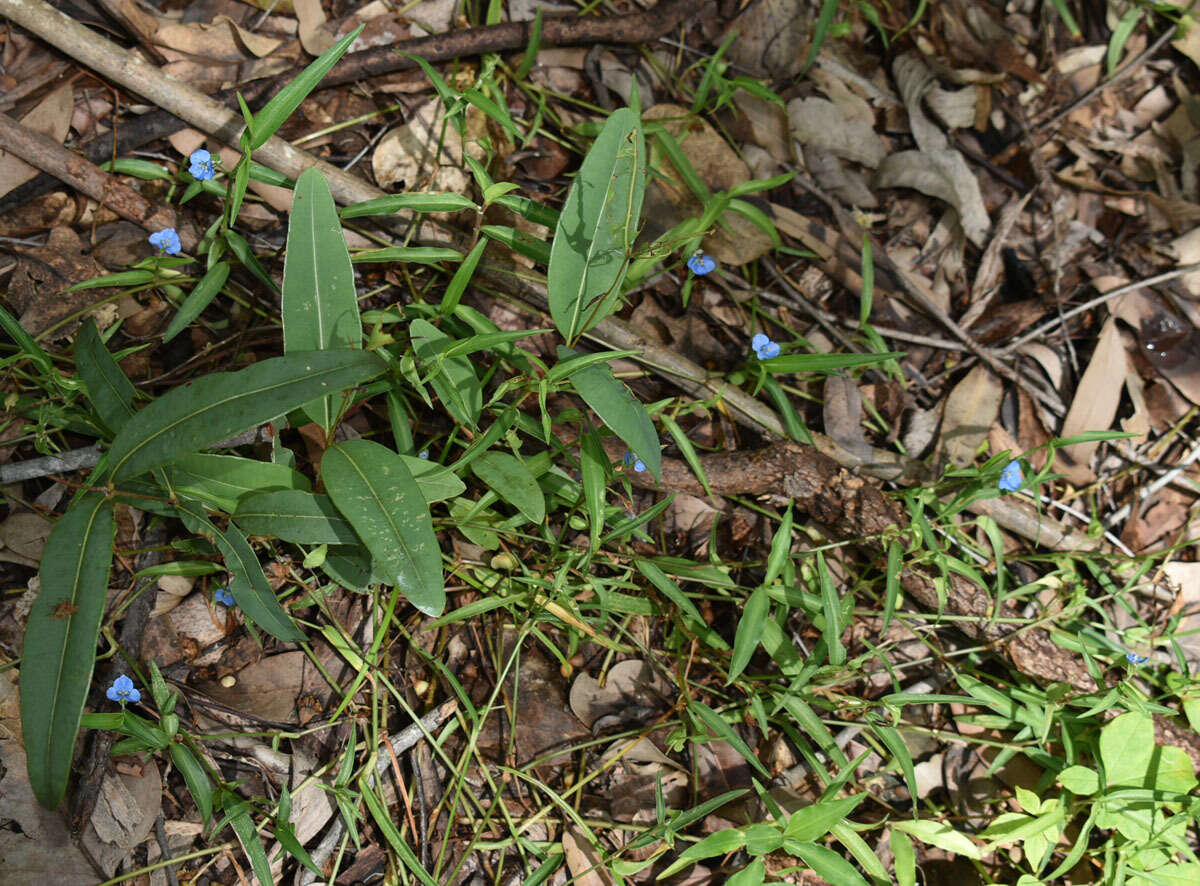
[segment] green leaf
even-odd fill
[[[235,526],[231,525],[223,532],[213,525],[199,505],[182,500],[178,505],[185,524],[191,531],[208,536],[213,540],[225,561],[231,576],[230,589],[237,604],[247,617],[268,633],[284,642],[300,641],[306,638],[279,603],[248,540]]]
[[[476,476],[498,495],[518,509],[525,518],[536,524],[541,524],[545,518],[545,497],[528,467],[519,459],[508,453],[492,451],[484,454],[471,463],[471,467]]]
[[[1096,793],[1099,789],[1099,774],[1094,770],[1083,766],[1076,765],[1065,768],[1058,776],[1058,781],[1065,788],[1075,794],[1082,796],[1086,796]]]
[[[758,646],[765,623],[770,613],[770,600],[765,587],[759,587],[750,596],[744,608],[735,632],[733,652],[726,684],[731,684],[744,670]]]
[[[1102,729],[1099,742],[1100,757],[1104,765],[1106,783],[1110,786],[1124,784],[1142,784],[1146,778],[1155,747],[1153,721],[1149,714],[1141,712],[1130,712],[1117,717]]]
[[[742,829],[732,828],[711,834],[681,853],[678,859],[655,878],[661,880],[671,876],[696,861],[737,851],[745,846],[746,839]]]
[[[430,460],[408,455],[399,455],[401,459],[411,472],[427,503],[431,505],[439,501],[455,498],[465,491],[466,487],[462,480],[450,469]]]
[[[482,409],[482,387],[471,361],[465,356],[444,359],[441,355],[456,341],[423,318],[412,321],[409,331],[418,362],[430,373],[429,381],[449,413],[459,423],[475,428]]]
[[[761,886],[765,881],[765,863],[760,859],[756,859],[724,882],[729,886]]]
[[[612,113],[591,147],[568,194],[552,244],[547,279],[551,314],[558,329],[569,344],[615,309],[638,230],[645,187],[646,158],[643,127],[637,113],[625,107]]]
[[[551,248],[545,241],[510,226],[502,225],[485,225],[480,228],[480,233],[490,239],[504,244],[520,255],[540,264],[548,265],[551,259]]]
[[[458,306],[474,274],[479,262],[487,247],[489,240],[481,237],[460,264],[445,291],[438,309],[441,315],[447,316],[453,313]]]
[[[832,372],[846,369],[879,364],[906,356],[902,351],[865,354],[786,354],[760,362],[768,372],[776,374],[804,372]]]
[[[320,568],[338,584],[355,591],[366,592],[376,580],[373,575],[373,563],[369,551],[361,544],[354,547],[332,547],[328,549],[326,556]]]
[[[169,342],[202,313],[224,286],[230,273],[230,264],[222,261],[210,268],[196,285],[180,307],[163,335],[163,342]]]
[[[189,791],[196,803],[205,825],[210,822],[212,813],[212,787],[207,773],[191,751],[179,742],[172,742],[168,749],[173,763],[182,776]]]
[[[613,432],[617,434],[643,462],[655,478],[661,480],[662,457],[660,444],[652,422],[643,404],[635,398],[626,386],[614,377],[611,368],[606,365],[595,365],[574,372],[569,377],[572,384],[587,404]],[[559,361],[578,356],[574,351],[560,346],[558,351]]]
[[[364,26],[360,26],[336,43],[315,60],[273,97],[254,117],[252,132],[248,145],[250,151],[256,150],[264,144],[292,114],[359,36]]]
[[[348,206],[342,209],[340,214],[343,219],[382,215],[389,215],[408,210],[419,212],[452,212],[468,210],[477,210],[475,203],[465,196],[453,193],[403,193],[377,198]]]
[[[288,542],[313,545],[320,544],[357,545],[359,540],[350,524],[338,511],[328,496],[297,490],[276,491],[250,494],[240,500],[233,516],[236,523],[249,535],[272,536]]]
[[[54,527],[45,546],[39,571],[41,590],[30,612],[25,633],[21,673],[20,707],[30,783],[39,802],[49,808],[57,808],[65,793],[81,716],[91,682],[99,632],[106,601],[115,530],[112,505],[102,494],[86,493],[75,500]]]
[[[435,264],[441,262],[461,262],[463,258],[462,254],[456,250],[442,247],[412,247],[396,246],[358,252],[351,257],[354,263],[398,262],[424,264]]]
[[[824,800],[798,810],[789,817],[784,833],[787,838],[800,842],[812,842],[819,839],[829,832],[835,824],[847,817],[865,798],[865,793],[840,799]]]
[[[581,450],[580,459],[585,501],[589,523],[590,548],[595,551],[605,523],[606,495],[611,466],[598,435],[589,424],[581,439]]]
[[[316,866],[298,839],[290,822],[291,798],[286,781],[282,788],[278,812],[275,823],[275,835],[282,847],[302,864],[316,874],[319,878],[323,877],[322,871]]]
[[[117,431],[134,412],[132,405],[135,389],[102,342],[94,320],[89,316],[82,325],[76,338],[75,351],[75,361],[76,369],[86,385],[88,397],[100,419],[111,431]]]
[[[323,175],[314,167],[302,172],[297,182],[289,225],[281,305],[285,353],[357,348],[362,345],[362,329],[354,282],[354,274],[333,197]],[[339,404],[334,391],[327,396],[305,405],[303,411],[315,422],[329,431],[336,419]]]
[[[242,497],[252,493],[281,489],[310,490],[310,483],[305,476],[285,465],[237,456],[206,453],[191,453],[173,461],[169,470],[174,487],[179,494],[199,499],[206,504],[230,514],[236,510]]]
[[[902,832],[892,829],[889,833],[889,846],[892,851],[894,859],[893,869],[899,886],[916,886],[916,855],[910,838]]]
[[[386,365],[375,353],[347,350],[300,353],[269,359],[237,372],[214,373],[166,393],[133,416],[118,433],[109,453],[112,479],[116,481],[133,477],[248,428],[265,423],[321,395],[325,391],[339,391],[384,373]]]
[[[400,857],[405,866],[426,886],[437,886],[437,882],[423,867],[413,850],[405,841],[397,829],[385,805],[376,795],[373,788],[368,785],[363,785],[362,797],[367,808],[389,845]]]
[[[445,607],[445,597],[440,550],[426,503],[403,458],[380,444],[360,439],[336,444],[324,453],[320,470],[327,491],[337,508],[348,519],[371,553],[377,570],[422,612],[437,617]]]
[[[788,850],[799,857],[816,873],[830,883],[840,886],[868,886],[867,881],[856,869],[839,854],[828,848],[810,843],[798,843],[787,846]]]
[[[233,792],[225,792],[223,803],[230,825],[234,831],[243,850],[250,862],[256,878],[262,886],[272,886],[275,880],[271,872],[268,857],[251,818],[249,802],[241,799]]]
[[[736,750],[764,777],[769,779],[770,775],[766,769],[743,739],[737,733],[717,712],[700,701],[693,699],[688,704],[689,709],[698,719],[721,739],[729,743]]]
[[[966,836],[958,832],[944,822],[923,819],[911,821],[899,821],[892,824],[893,829],[909,834],[926,844],[938,847],[956,855],[961,855],[970,859],[979,860],[981,856],[980,849]]]

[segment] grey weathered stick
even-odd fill
[[[43,477],[53,474],[65,473],[94,467],[100,459],[101,450],[98,444],[91,446],[73,450],[56,455],[46,456],[0,466],[0,486]]]

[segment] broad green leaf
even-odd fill
[[[351,350],[299,353],[266,360],[236,372],[214,373],[175,389],[154,401],[126,422],[114,441],[108,457],[114,482],[138,475],[246,429],[270,421],[328,391],[335,392],[382,374],[387,366],[375,353]]]
[[[362,544],[354,547],[339,546],[329,548],[320,568],[336,583],[357,592],[367,592],[376,580],[373,574],[373,565],[370,553]]]
[[[1099,742],[1100,757],[1104,765],[1106,782],[1109,786],[1125,784],[1141,784],[1146,779],[1155,747],[1152,716],[1142,712],[1130,712],[1118,716],[1102,729]]]
[[[224,286],[230,273],[230,265],[222,260],[210,268],[196,285],[180,307],[163,335],[163,342],[169,342],[193,321],[198,318]]]
[[[545,497],[528,467],[519,459],[508,453],[489,451],[473,461],[471,467],[476,476],[500,497],[517,508],[525,518],[536,524],[541,524],[545,518]]]
[[[240,799],[237,794],[226,791],[223,795],[223,804],[229,823],[250,863],[255,875],[261,886],[272,886],[275,882],[267,855],[250,814],[251,805],[248,801]]]
[[[1058,774],[1058,781],[1063,787],[1075,794],[1082,796],[1087,796],[1097,792],[1100,786],[1099,781],[1099,775],[1095,770],[1082,766],[1076,765],[1068,767]]]
[[[575,372],[570,376],[571,383],[587,404],[613,432],[617,434],[643,462],[655,478],[661,480],[661,447],[652,422],[643,404],[637,400],[625,385],[616,379],[608,366],[594,365]],[[569,349],[559,346],[559,360],[569,359],[578,355]]]
[[[788,850],[799,857],[816,873],[829,883],[841,886],[868,886],[867,881],[856,869],[839,854],[828,848],[811,843],[789,843]]]
[[[635,111],[625,108],[612,113],[588,152],[566,199],[552,245],[547,277],[551,314],[556,326],[569,344],[615,309],[637,235],[645,187],[646,154],[643,127]]]
[[[185,501],[178,505],[186,526],[192,531],[212,539],[224,559],[231,576],[230,589],[237,604],[248,618],[269,634],[285,642],[301,641],[306,638],[279,603],[248,540],[235,526],[231,525],[223,532],[213,525],[199,505]]]
[[[206,826],[211,819],[212,811],[212,785],[205,770],[190,750],[180,743],[174,742],[167,747],[173,763],[182,776]]]
[[[310,64],[278,93],[254,116],[251,131],[243,136],[243,141],[250,152],[259,149],[294,112],[308,95],[350,47],[363,29],[361,25],[341,39]]]
[[[285,353],[361,347],[362,329],[354,283],[354,274],[335,204],[327,182],[317,169],[309,168],[302,173],[297,181],[289,224],[281,304]],[[328,431],[336,419],[339,404],[335,391],[305,406],[303,412]]]
[[[134,412],[132,405],[135,389],[104,345],[93,319],[89,316],[81,327],[76,339],[75,350],[76,369],[86,385],[88,398],[103,423],[112,431],[117,431]]]
[[[418,362],[426,372],[430,373],[429,381],[445,407],[456,421],[471,428],[475,427],[482,409],[482,388],[471,361],[465,356],[443,358],[441,354],[454,344],[455,340],[424,319],[417,319],[411,322],[409,331]]]
[[[44,548],[39,572],[41,590],[28,616],[21,667],[20,708],[30,781],[37,800],[47,808],[57,808],[65,793],[81,716],[91,682],[99,632],[105,608],[115,529],[112,504],[102,494],[86,493],[75,500],[54,527]]]
[[[168,471],[178,493],[199,499],[203,502],[227,513],[234,513],[242,497],[252,493],[285,489],[308,491],[312,487],[305,476],[285,465],[237,456],[206,453],[192,453],[173,461]]]
[[[328,496],[297,490],[283,490],[250,494],[239,501],[233,520],[249,535],[272,536],[288,542],[313,545],[324,544],[355,545],[359,540],[352,527],[338,511]]]
[[[724,882],[729,886],[761,886],[765,881],[765,863],[760,859],[756,859]]]
[[[764,625],[770,613],[770,599],[764,587],[759,587],[750,596],[743,610],[735,632],[733,652],[726,684],[731,684],[742,672],[748,664],[759,643]]]
[[[431,505],[437,502],[454,498],[462,494],[467,489],[462,480],[451,469],[430,460],[408,455],[399,456],[411,472],[427,503]]]
[[[445,597],[440,550],[432,525],[427,504],[403,458],[380,444],[358,438],[337,444],[325,451],[320,468],[326,490],[341,513],[348,519],[372,555],[376,569],[398,588],[413,605],[426,614],[436,616],[445,608]]]
[[[342,209],[340,214],[343,219],[392,214],[408,210],[420,212],[453,212],[467,210],[476,210],[477,206],[467,197],[453,193],[403,193],[377,198],[348,206]]]
[[[839,799],[825,800],[797,810],[789,817],[784,833],[787,838],[800,842],[812,842],[818,840],[830,831],[834,825],[848,816],[866,796],[864,793],[854,796]]]
[[[1176,745],[1156,746],[1152,763],[1153,780],[1152,785],[1154,790],[1184,794],[1190,793],[1197,783],[1194,768],[1186,751]]]
[[[966,836],[945,823],[928,819],[892,822],[893,829],[908,834],[926,844],[938,847],[954,854],[977,860],[981,857],[980,849]]]

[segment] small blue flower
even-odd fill
[[[645,471],[645,464],[631,452],[627,452],[624,456],[624,465],[633,467],[634,471],[639,473]]]
[[[711,272],[716,268],[716,264],[715,260],[704,254],[702,250],[697,250],[686,262],[689,269],[697,276],[702,276]]]
[[[134,685],[130,677],[126,675],[121,675],[116,678],[111,686],[107,689],[106,694],[110,700],[119,702],[123,706],[127,703],[136,703],[140,701],[141,693]]]
[[[236,605],[235,599],[230,590],[225,587],[221,587],[215,590],[213,595],[215,602],[227,607],[232,607]]]
[[[182,250],[180,239],[177,232],[172,228],[166,228],[148,236],[149,242],[169,255],[178,255]]]
[[[194,151],[189,158],[189,172],[196,181],[212,180],[215,176],[215,171],[213,159],[210,152],[202,148]]]
[[[430,456],[428,449],[422,449],[418,455],[419,458],[423,459],[428,460]]]
[[[752,340],[752,347],[759,361],[774,358],[780,354],[780,346],[763,333],[757,333]]]
[[[1001,491],[1008,492],[1012,492],[1016,491],[1020,488],[1023,481],[1023,476],[1019,461],[1013,460],[1003,469],[998,483],[998,487]]]
[[[1139,665],[1145,664],[1148,660],[1148,657],[1131,652],[1126,653],[1127,660],[1132,664]]]

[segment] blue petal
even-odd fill
[[[716,268],[716,264],[715,260],[701,252],[698,252],[688,259],[687,265],[694,274],[701,276],[708,274]]]

